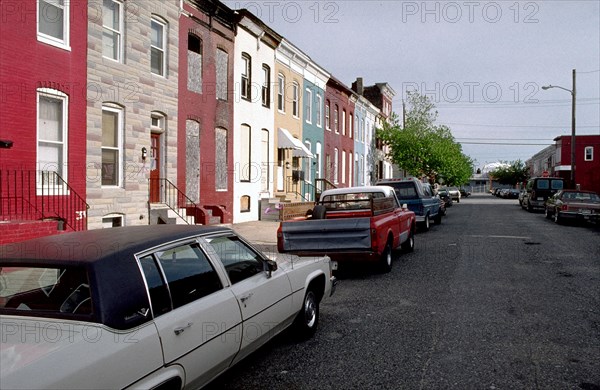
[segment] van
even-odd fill
[[[550,197],[552,197],[555,193],[564,188],[564,179],[559,177],[535,177],[528,180],[525,188],[525,192],[521,206],[531,212],[536,208],[544,208],[545,201]]]

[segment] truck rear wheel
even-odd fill
[[[429,214],[426,214],[425,216],[424,223],[423,221],[420,225],[420,229],[423,231],[427,231],[430,229],[430,225]]]
[[[387,273],[391,271],[393,262],[392,249],[391,243],[388,241],[384,250],[384,251],[381,256],[380,265],[381,270],[383,273]]]

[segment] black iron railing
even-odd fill
[[[161,203],[167,205],[178,216],[188,224],[195,224],[199,222],[204,213],[196,203],[195,203],[183,192],[174,184],[166,178],[150,178],[149,187],[151,192],[149,198],[152,203]],[[185,213],[181,212],[185,209]],[[193,220],[189,217],[193,216]]]
[[[0,170],[0,219],[7,221],[22,220],[56,219],[64,224],[63,229],[78,231],[87,229],[87,214],[89,206],[85,201],[57,172],[51,171],[17,170]]]

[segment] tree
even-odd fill
[[[501,184],[506,184],[514,186],[518,183],[526,182],[529,177],[529,169],[522,160],[517,160],[510,163],[506,163],[508,165],[500,166],[488,174]]]
[[[397,116],[394,112],[377,132],[377,136],[390,147],[389,158],[397,165],[411,174],[418,177],[426,177],[431,181],[442,181],[448,185],[461,185],[467,182],[473,170],[473,161],[463,153],[461,145],[457,143],[451,133],[450,128],[444,125],[436,126],[435,122],[438,114],[433,103],[425,96],[410,92],[407,99],[409,108],[405,115],[405,122],[402,127]]]

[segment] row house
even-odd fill
[[[234,222],[258,220],[260,215],[260,200],[273,197],[272,166],[274,159],[275,107],[272,97],[271,81],[275,67],[275,50],[282,38],[252,14],[245,10],[239,10],[235,43],[234,73],[235,77],[235,103],[233,133],[234,140],[233,151],[234,156],[233,217]]]
[[[565,181],[566,188],[573,188],[576,186],[583,190],[588,190],[600,193],[600,160],[598,157],[598,150],[600,150],[600,136],[596,135],[577,135],[575,141],[575,184],[571,183],[571,147],[572,137],[569,135],[563,135],[555,138],[555,144],[545,148],[526,161],[529,171],[531,177],[547,175],[551,176],[562,177]]]
[[[310,150],[320,150],[319,141],[314,142],[313,149],[309,149],[303,141],[303,108],[301,102],[305,70],[310,62],[310,58],[290,42],[283,38],[275,51],[275,78],[274,125],[276,129],[274,145],[276,146],[277,154],[275,166],[274,183],[275,196],[282,199],[296,201],[302,200],[305,192],[303,184],[305,176],[302,172],[303,161],[310,159],[318,160],[318,156]]]
[[[169,0],[158,2],[138,2],[134,8],[129,3],[117,0],[105,0],[91,8],[97,15],[88,18],[87,80],[87,200],[89,204],[89,229],[127,225],[146,225],[150,223],[166,223],[168,218],[165,214],[148,212],[148,202],[163,202],[168,193],[167,184],[176,182],[177,177],[179,58],[179,0]]]
[[[229,223],[233,222],[234,175],[229,167],[234,167],[234,107],[235,102],[233,79],[234,75],[235,37],[236,14],[218,1],[196,0],[185,0],[180,15],[179,41],[180,45],[179,58],[180,71],[179,75],[177,173],[177,186],[184,195],[181,203],[194,204],[195,223]]]
[[[350,187],[354,181],[353,178],[355,150],[355,141],[356,137],[353,131],[355,120],[355,106],[357,97],[350,88],[346,86],[332,75],[327,83],[325,107],[325,167],[324,178],[330,183],[337,187]]]
[[[96,16],[88,13],[88,1],[68,2],[24,0],[2,5],[2,21],[0,28],[0,219],[0,244],[65,231],[82,230],[87,228],[86,184],[98,180],[98,170],[86,176],[86,128],[87,40],[88,20]]]
[[[375,147],[376,143],[374,137],[376,132],[376,128],[381,125],[381,117],[377,108],[367,99],[363,95],[358,95],[356,106],[355,142],[356,156],[355,162],[356,170],[355,177],[357,185],[370,185],[375,183],[376,177],[374,174],[377,164],[377,155]]]

